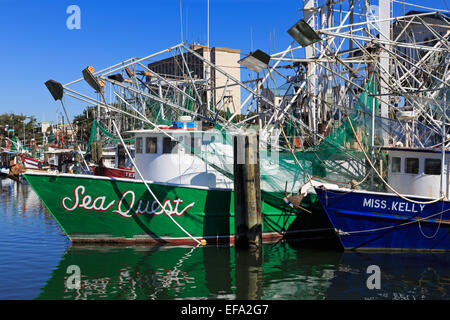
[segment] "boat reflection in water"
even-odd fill
[[[449,253],[360,253],[311,249],[300,247],[294,244],[278,243],[271,245],[264,245],[262,251],[254,253],[228,246],[184,247],[106,247],[70,246],[56,268],[36,299],[165,299],[231,299],[292,300],[345,299],[448,299],[450,286]],[[367,286],[367,281],[371,274],[366,271],[371,264],[379,266],[381,273],[381,288],[370,290]],[[70,285],[72,272],[68,266],[79,266],[81,279],[79,288],[72,289]]]
[[[450,294],[450,253],[443,253],[398,252],[394,253],[381,252],[371,253],[345,252],[326,293],[328,299],[362,299],[366,300],[375,299],[399,300],[450,299]],[[374,288],[376,272],[369,266],[375,266],[379,268],[379,289]]]
[[[336,250],[328,254],[316,251],[297,250],[284,242],[272,245],[264,245],[260,253],[252,253],[246,250],[236,250],[231,246],[174,247],[155,246],[151,247],[105,247],[71,246],[64,254],[59,264],[36,299],[186,299],[194,298],[207,299],[321,299],[325,298],[324,294],[342,253]],[[81,274],[79,289],[71,289],[73,271],[68,266],[78,266]]]

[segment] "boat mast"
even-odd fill
[[[375,149],[374,151],[375,143],[375,106],[376,108],[375,99],[375,92],[372,92],[372,121],[371,126],[372,124],[371,133],[371,161],[373,165],[375,158]],[[374,171],[372,166],[371,168],[371,190],[373,190],[374,186]]]
[[[314,45],[311,46],[305,47],[305,56],[306,60],[311,59],[311,61],[307,63],[306,71],[307,87],[307,92],[312,93],[309,96],[308,125],[312,133],[312,138],[315,142],[315,133],[317,133],[316,104],[316,78],[317,80],[316,71],[316,63],[312,60],[315,56]],[[316,13],[318,9],[314,0],[303,0],[303,8],[304,20],[315,30],[317,30],[316,21],[317,20]]]
[[[390,98],[388,94],[391,90],[389,89],[390,83],[390,51],[391,47],[389,43],[391,42],[391,8],[392,0],[379,0],[379,18],[380,40],[385,40],[386,44],[380,44],[381,49],[379,58],[380,76],[379,84],[380,90],[380,116],[383,118],[388,118],[388,109]],[[383,131],[382,140],[385,145],[387,141],[387,135]]]
[[[444,114],[441,119],[442,125],[442,148],[441,155],[442,153],[441,162],[441,170],[440,191],[440,197],[444,196],[444,181],[445,177],[444,173],[445,165],[445,149],[446,151],[445,144],[446,140],[445,127],[445,123],[446,119],[445,118],[447,107],[447,86],[445,83],[443,92],[444,94],[444,101],[443,112]],[[447,171],[447,175],[449,174]]]

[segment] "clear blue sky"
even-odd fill
[[[179,0],[67,0],[0,0],[0,63],[2,75],[0,79],[0,113],[11,112],[34,116],[40,121],[54,121],[61,104],[52,99],[44,84],[45,80],[52,79],[65,83],[81,77],[81,70],[90,64],[98,70],[131,57],[141,57],[166,48],[181,42],[180,27]],[[253,39],[253,49],[269,50],[269,40],[271,32],[275,31],[275,50],[280,51],[288,46],[291,40],[286,31],[303,16],[298,9],[302,7],[302,0],[210,0],[210,45],[240,49],[243,53],[251,51],[251,39]],[[184,41],[206,44],[206,34],[207,0],[182,0],[184,32]],[[65,22],[69,16],[66,12],[67,7],[73,3],[81,8],[81,30],[68,30]],[[428,1],[413,0],[409,2],[447,10],[445,0],[432,0]],[[81,113],[84,104],[72,99],[66,99],[70,116]]]

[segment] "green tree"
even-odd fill
[[[26,116],[22,114],[18,115],[13,113],[4,113],[0,115],[0,137],[7,137],[11,138],[13,133],[15,134],[18,140],[23,141],[25,138],[25,143],[29,143],[29,142],[35,135],[32,133],[36,133],[37,127],[37,119],[33,116]]]
[[[92,106],[93,107],[88,107],[84,109],[82,114],[75,116],[73,122],[74,129],[76,130],[76,134],[79,145],[85,146],[89,139],[90,133],[92,126],[93,121],[95,117],[96,107]]]

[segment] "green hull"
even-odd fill
[[[154,183],[150,184],[150,188],[163,206],[163,210],[148,191],[144,183],[132,180],[65,174],[58,175],[29,173],[24,176],[72,242],[151,242],[179,244],[196,243],[192,237],[198,240],[203,239],[210,243],[229,243],[234,241],[234,194],[232,190],[173,185]],[[263,241],[276,240],[288,235],[302,234],[301,216],[312,215],[292,209],[283,202],[283,194],[273,193],[262,193]],[[327,228],[327,225],[312,225],[318,229]],[[179,226],[185,229],[186,234]]]

